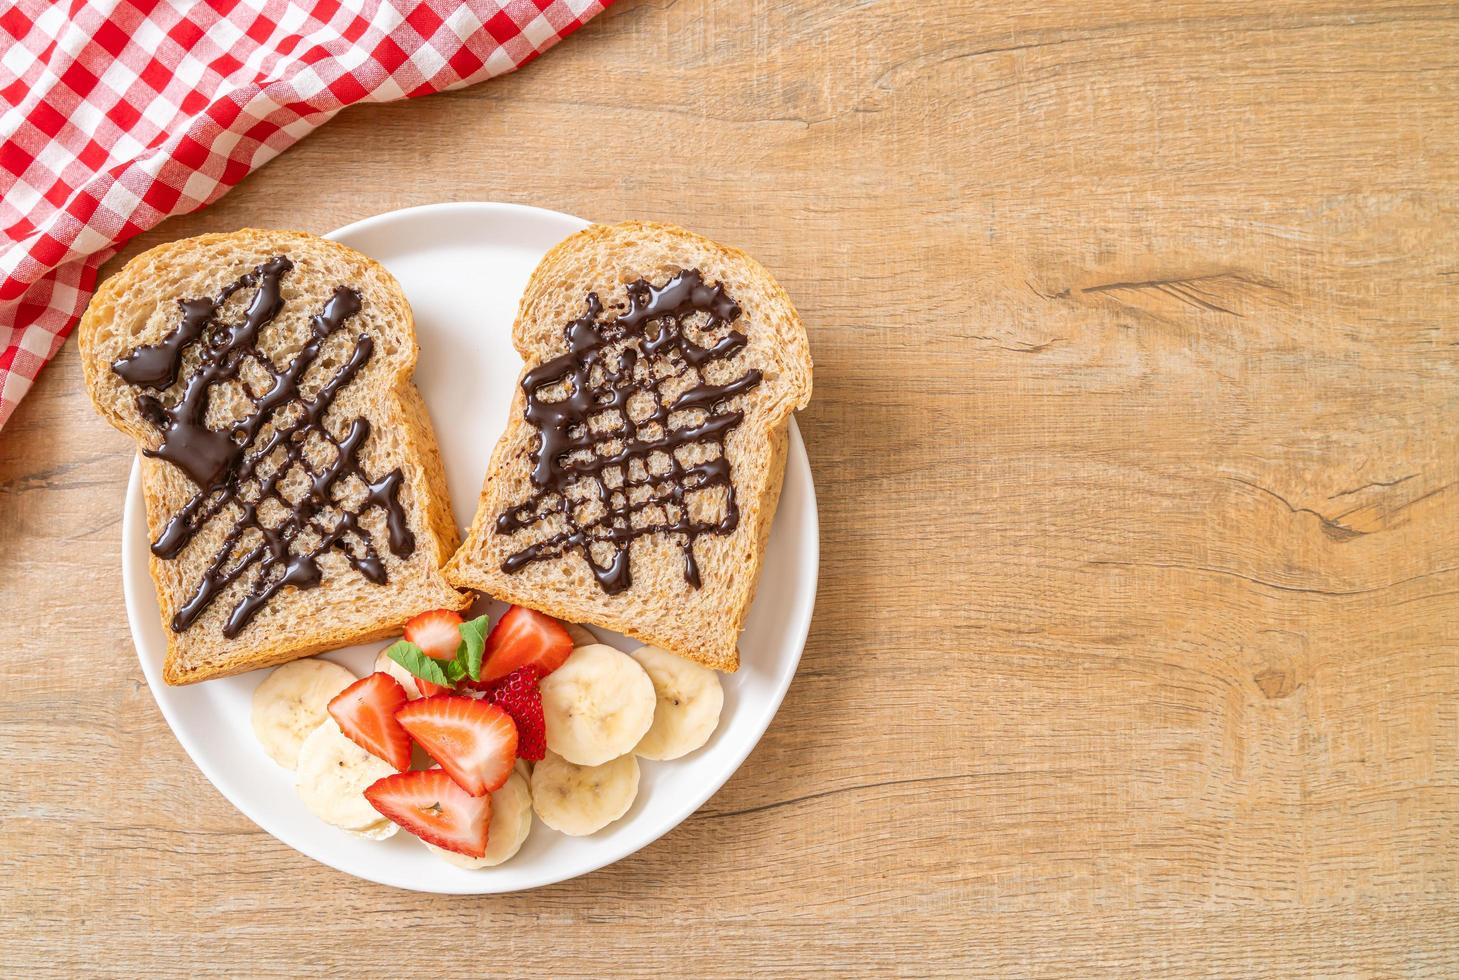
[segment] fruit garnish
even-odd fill
[[[656,701],[651,727],[632,750],[641,759],[660,760],[676,759],[698,749],[707,742],[717,727],[723,707],[723,690],[716,671],[653,646],[642,646],[630,655],[643,667],[654,686]]]
[[[500,707],[460,695],[437,695],[410,702],[396,712],[398,722],[453,780],[474,797],[493,791],[503,785],[512,772],[517,753],[518,735],[514,720]]]
[[[376,810],[408,832],[440,848],[477,858],[485,856],[491,812],[489,795],[471,796],[441,769],[397,773],[380,779],[364,790],[364,796]]]
[[[426,656],[436,660],[451,660],[455,658],[461,638],[458,628],[462,623],[462,617],[454,611],[438,609],[418,614],[406,623],[403,631],[404,639],[416,645]]]
[[[376,672],[352,684],[328,703],[328,711],[344,734],[363,749],[388,763],[398,770],[408,769],[411,761],[410,739],[406,731],[396,719],[396,715],[408,699],[405,689],[391,676],[382,672]]]
[[[512,606],[497,623],[486,640],[485,660],[480,672],[480,680],[488,682],[498,680],[529,664],[537,667],[540,676],[545,677],[561,666],[572,652],[573,642],[566,630],[553,618],[522,606]]]
[[[463,623],[459,617],[440,609],[415,618],[406,627],[407,638],[399,641],[386,650],[386,655],[415,676],[417,689],[426,696],[449,691],[457,684],[473,684],[480,675],[489,617],[484,615]],[[412,631],[412,624],[419,624],[424,617],[435,617],[439,613],[455,617],[457,624],[453,629],[457,642],[449,659],[439,657],[441,639],[437,625],[424,626]],[[411,635],[437,643],[436,653],[431,653],[410,639]]]
[[[386,823],[363,796],[363,790],[378,780],[395,772],[393,765],[367,751],[343,733],[337,724],[328,719],[318,726],[301,747],[295,779],[295,789],[306,808],[317,817],[329,824],[357,833],[372,833],[382,830],[381,824]]]
[[[489,616],[483,615],[474,619],[460,624],[458,630],[460,641],[455,657],[445,665],[447,677],[454,683],[460,683],[464,681],[477,681],[481,674]]]
[[[582,836],[594,833],[625,815],[638,795],[641,775],[637,757],[632,754],[623,755],[597,766],[581,766],[571,763],[549,750],[545,760],[533,766],[531,785],[534,810],[544,824],[569,836]]]
[[[416,688],[422,696],[429,697],[438,694],[450,693],[453,689],[449,686],[439,685],[430,681],[417,676],[412,678]]]
[[[486,694],[486,700],[499,707],[512,717],[518,732],[517,756],[534,762],[542,760],[546,750],[545,725],[541,696],[538,687],[539,671],[535,665],[525,665],[493,684]]]
[[[633,751],[652,724],[656,709],[655,685],[637,660],[608,645],[595,644],[575,649],[563,667],[539,682],[544,714],[548,750],[579,766],[596,766]]]
[[[307,658],[287,663],[275,669],[254,691],[251,707],[252,728],[264,750],[278,765],[295,770],[300,748],[309,735],[326,720],[329,701],[358,679],[352,672],[337,664],[316,658]]]
[[[427,681],[442,689],[448,688],[450,683],[440,662],[426,656],[418,646],[407,640],[400,640],[390,646],[385,652],[387,656],[417,678]]]

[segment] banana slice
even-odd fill
[[[305,805],[322,820],[343,829],[365,833],[375,830],[383,817],[363,796],[363,790],[379,779],[396,772],[391,765],[367,752],[343,734],[332,718],[327,718],[307,738],[299,753],[296,788]]]
[[[583,766],[595,766],[631,752],[652,724],[656,701],[653,682],[636,660],[609,646],[597,643],[576,648],[563,665],[540,682],[548,748],[568,761]]]
[[[654,686],[657,700],[652,725],[633,751],[643,759],[672,761],[703,746],[717,727],[723,705],[723,691],[718,676],[714,671],[653,646],[644,646],[630,654],[647,672]]]
[[[368,828],[361,830],[352,830],[347,832],[366,839],[375,840],[383,840],[392,837],[400,828],[390,820],[386,819]]]
[[[549,827],[571,836],[585,836],[596,832],[624,815],[631,806],[638,792],[640,774],[637,758],[630,754],[596,766],[581,766],[571,763],[549,749],[545,758],[534,766],[531,786],[532,804],[537,814]]]
[[[297,767],[300,749],[306,739],[328,717],[327,706],[330,700],[357,679],[352,672],[337,664],[324,660],[309,658],[288,663],[274,670],[254,691],[251,714],[254,733],[269,757],[290,771]]]
[[[374,666],[374,671],[387,673],[398,681],[406,691],[409,700],[414,700],[421,696],[413,675],[401,665],[392,660],[382,651],[377,657]]]
[[[562,625],[572,640],[574,647],[592,645],[600,642],[596,636],[585,627],[581,625],[564,622]]]
[[[485,856],[477,858],[440,848],[428,842],[422,841],[427,848],[449,863],[467,869],[480,869],[501,864],[516,854],[529,834],[532,824],[531,794],[527,780],[519,773],[513,773],[502,787],[491,794],[491,816],[488,828],[488,841]]]

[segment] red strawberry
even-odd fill
[[[535,665],[543,678],[557,669],[572,653],[573,643],[568,633],[555,619],[525,607],[511,606],[493,628],[486,641],[480,681],[489,682],[503,678],[525,665]]]
[[[444,849],[475,857],[484,857],[491,813],[490,795],[475,797],[468,794],[440,769],[397,773],[380,779],[364,790],[364,795],[370,804],[388,819],[421,839]]]
[[[527,664],[491,686],[486,699],[504,710],[515,722],[518,734],[517,754],[521,758],[540,762],[545,756],[545,724],[542,702],[538,684],[539,675],[538,668]]]
[[[403,632],[405,639],[419,647],[427,656],[437,660],[452,660],[462,640],[458,628],[462,622],[461,616],[455,612],[443,609],[437,609],[417,615],[406,623]]]
[[[406,691],[396,679],[384,672],[376,672],[350,685],[328,703],[328,711],[345,735],[365,750],[387,762],[398,770],[408,769],[411,761],[411,748],[409,735],[396,719],[396,714],[407,701]]]
[[[451,692],[452,688],[448,686],[443,686],[413,675],[414,684],[422,696],[429,697],[438,694]]]
[[[502,708],[460,695],[436,695],[408,703],[397,712],[397,720],[421,746],[459,785],[474,797],[500,788],[511,774],[516,756],[518,734],[512,719]]]

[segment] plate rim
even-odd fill
[[[789,449],[785,466],[803,470],[807,525],[801,533],[808,570],[809,603],[794,611],[786,633],[791,659],[787,681],[775,694],[763,727],[737,751],[721,778],[711,778],[688,797],[680,815],[647,838],[608,847],[600,861],[597,855],[585,866],[559,873],[549,872],[533,882],[510,888],[491,887],[492,875],[479,876],[480,887],[453,889],[391,881],[344,865],[325,855],[308,850],[278,836],[252,807],[229,791],[204,754],[194,750],[191,738],[184,735],[170,701],[159,695],[160,669],[148,664],[141,626],[150,616],[138,591],[129,587],[141,561],[140,577],[152,581],[145,558],[138,558],[127,544],[146,529],[136,527],[146,508],[141,505],[141,454],[134,455],[123,502],[120,549],[123,596],[133,646],[153,700],[178,744],[217,792],[254,825],[285,847],[347,876],[402,890],[431,894],[507,894],[535,889],[588,875],[644,850],[681,825],[696,812],[735,775],[769,730],[795,678],[813,619],[819,583],[820,540],[818,503],[809,458],[793,413],[789,422]],[[530,205],[501,202],[466,201],[423,204],[370,215],[320,236],[330,240],[371,230],[374,226],[448,211],[475,211],[483,213],[510,213],[560,222],[578,231],[591,222],[566,213]]]

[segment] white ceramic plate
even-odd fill
[[[171,688],[160,679],[165,639],[147,563],[148,539],[138,465],[133,466],[123,521],[123,575],[127,610],[139,659],[156,701],[177,737],[205,775],[238,809],[282,842],[327,865],[365,879],[406,889],[457,894],[504,892],[545,885],[587,873],[632,854],[672,829],[705,802],[735,772],[768,727],[794,675],[809,626],[817,583],[818,525],[811,475],[803,444],[793,422],[786,477],[756,600],[740,643],[741,669],[724,677],[725,707],[719,728],[705,748],[672,762],[643,762],[640,794],[627,816],[594,836],[576,839],[553,832],[538,820],[520,853],[498,868],[470,871],[447,865],[405,832],[381,843],[355,838],[314,818],[295,795],[292,773],[275,765],[258,746],[250,727],[251,696],[267,671]],[[520,362],[509,338],[521,289],[547,249],[587,223],[579,218],[526,206],[466,202],[412,208],[366,219],[328,235],[380,261],[398,278],[413,307],[421,352],[416,377],[436,425],[457,523],[469,525],[491,450],[504,427]],[[343,649],[327,655],[363,677],[386,642]],[[604,639],[626,650],[635,644],[604,632]],[[496,614],[500,603],[482,607]]]

